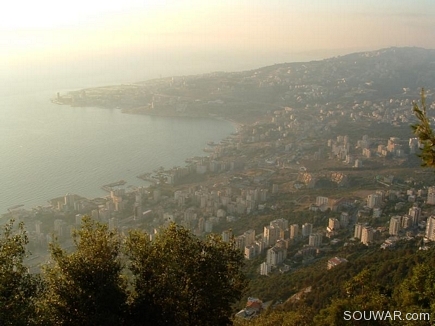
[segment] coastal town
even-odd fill
[[[204,156],[187,158],[185,166],[144,171],[138,178],[150,182],[149,187],[127,187],[121,179],[100,187],[107,191],[107,197],[85,199],[78,194],[68,194],[50,200],[48,204],[30,209],[11,207],[3,217],[25,222],[29,235],[31,255],[26,263],[36,272],[47,259],[47,245],[56,238],[66,249],[72,246],[71,231],[80,225],[83,216],[88,215],[125,234],[134,227],[146,230],[152,239],[160,228],[174,222],[187,228],[200,238],[216,232],[241,251],[256,278],[291,272],[323,260],[325,271],[348,262],[347,248],[375,248],[379,250],[391,250],[405,242],[418,240],[414,250],[426,250],[435,239],[435,177],[434,172],[421,168],[418,156],[420,144],[409,126],[414,122],[413,103],[419,99],[421,89],[404,81],[399,60],[393,61],[394,49],[303,64],[284,64],[263,68],[256,71],[167,78],[136,84],[89,89],[56,96],[52,102],[74,106],[98,106],[104,108],[121,108],[125,113],[183,117],[192,116],[228,119],[237,124],[237,131],[218,143],[207,140]],[[435,88],[426,87],[425,92],[429,111],[435,109],[432,94]],[[260,299],[250,298],[251,314],[263,309]],[[434,85],[429,73],[421,73],[420,84]],[[367,68],[373,58],[376,62],[371,70]],[[261,299],[268,300],[288,299],[277,297]]]

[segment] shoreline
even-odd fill
[[[220,142],[233,134],[233,133],[238,132],[243,125],[234,120],[221,117],[209,116],[173,115],[126,112],[121,108],[114,108],[124,114],[154,116],[164,118],[182,118],[195,119],[218,120],[227,122],[231,124],[233,131],[228,134],[219,140]],[[0,213],[0,219],[6,217],[11,213],[17,212],[30,211],[40,208],[46,208],[53,207],[51,203],[54,199],[61,198],[58,196],[63,196],[61,193],[52,198],[41,201],[35,201],[28,198],[26,201],[34,202],[34,204],[26,204],[24,200],[16,205],[10,204],[7,209]],[[139,177],[152,171],[144,171],[135,176],[141,182],[145,182],[148,184],[144,185],[134,184],[132,180],[128,185],[123,179],[124,184],[122,185],[126,190],[129,188],[143,187],[147,189],[155,184],[154,182]],[[56,105],[67,106],[71,108],[90,108],[90,107],[107,110],[107,108],[94,106],[73,106],[69,104],[59,102],[54,99],[50,99],[51,103]],[[78,192],[73,194],[85,198],[90,201],[100,198],[105,198],[110,195],[97,194],[91,195],[83,195]],[[95,186],[95,189],[102,190],[107,193],[109,184],[100,184]],[[207,157],[206,153],[197,154],[197,157]],[[172,163],[164,169],[171,170]],[[186,162],[190,157],[184,157],[182,161]],[[187,162],[182,167],[188,167]],[[113,183],[120,183],[118,181]],[[96,194],[98,190],[95,191]]]

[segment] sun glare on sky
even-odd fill
[[[147,1],[133,0],[122,1],[108,0],[103,2],[88,0],[65,1],[43,0],[38,1],[16,0],[5,3],[0,13],[0,61],[9,65],[18,65],[49,61],[68,60],[84,60],[91,55],[106,54],[120,56],[133,53],[149,53],[153,51],[181,51],[194,53],[215,51],[230,56],[236,55],[254,60],[265,54],[278,61],[293,53],[312,52],[324,57],[330,53],[343,54],[358,50],[371,50],[393,46],[419,46],[429,48],[435,47],[435,1],[423,0],[416,3],[408,0],[362,1],[348,1],[340,0],[326,1],[268,0],[210,1],[188,0],[184,1],[166,0]]]

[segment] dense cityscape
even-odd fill
[[[410,125],[416,121],[412,107],[420,98],[421,87],[425,87],[428,112],[434,110],[433,93],[435,86],[433,59],[435,51],[416,48],[393,48],[305,63],[282,64],[245,72],[166,78],[128,85],[93,88],[56,95],[52,101],[61,105],[59,110],[71,110],[84,106],[97,106],[103,108],[121,108],[126,113],[184,117],[211,117],[230,120],[237,125],[237,131],[218,143],[209,141],[202,157],[186,158],[186,166],[163,167],[137,176],[151,183],[149,187],[127,187],[121,179],[102,187],[109,194],[101,198],[85,198],[77,194],[67,194],[51,199],[47,205],[28,209],[13,207],[2,217],[25,223],[28,234],[30,255],[25,262],[33,273],[39,273],[41,266],[47,262],[49,244],[56,239],[67,251],[74,247],[72,231],[81,225],[85,215],[125,235],[133,229],[145,230],[152,242],[161,229],[175,222],[202,239],[214,233],[241,252],[245,259],[245,271],[251,285],[235,308],[234,319],[249,320],[270,308],[277,309],[303,301],[316,291],[317,282],[278,287],[279,282],[287,276],[315,268],[321,275],[353,263],[365,255],[394,250],[431,251],[435,240],[435,176],[432,170],[422,168],[419,156],[421,142],[412,132]],[[274,288],[267,289],[257,285],[261,281]],[[325,308],[326,304],[319,304],[316,309]]]

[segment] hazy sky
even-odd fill
[[[315,0],[310,1],[282,0],[228,0],[210,1],[186,0],[148,1],[144,0],[104,1],[84,0],[64,1],[38,0],[14,0],[4,3],[0,12],[0,68],[7,72],[11,69],[27,69],[36,65],[57,67],[74,66],[93,67],[122,66],[124,62],[127,69],[154,67],[153,73],[157,73],[157,66],[166,66],[164,73],[191,71],[195,73],[205,69],[235,70],[287,61],[319,59],[339,54],[396,46],[414,46],[435,48],[435,0],[362,0],[358,1],[340,0]]]

